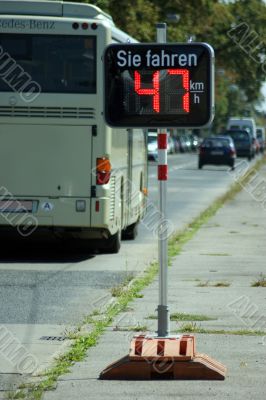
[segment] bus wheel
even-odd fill
[[[107,241],[106,245],[103,250],[104,253],[111,254],[115,254],[119,252],[121,245],[121,232],[120,229],[117,233],[111,236],[110,237]]]
[[[122,231],[122,239],[127,240],[133,240],[137,237],[138,231],[138,223],[134,223],[127,227]]]

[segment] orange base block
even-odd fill
[[[137,336],[132,340],[131,345],[130,354],[111,364],[100,374],[100,379],[134,379],[138,380],[161,379],[206,380],[225,380],[226,369],[223,365],[204,354],[195,353],[195,337],[190,335],[183,335],[178,337],[160,338],[149,336]]]

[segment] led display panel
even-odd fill
[[[104,107],[105,118],[108,125],[116,127],[201,127],[210,125],[214,115],[214,51],[207,43],[187,43],[185,44],[113,44],[107,47],[104,57],[105,102]]]

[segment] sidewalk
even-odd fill
[[[101,371],[109,364],[127,354],[129,350],[130,339],[135,333],[120,330],[130,326],[145,325],[151,333],[157,330],[157,321],[146,317],[156,314],[155,310],[158,302],[158,279],[142,292],[144,297],[136,300],[129,305],[128,312],[118,316],[116,321],[101,338],[98,345],[88,351],[86,359],[74,366],[69,374],[64,375],[59,379],[56,390],[44,393],[44,400],[70,399],[89,400],[130,399],[134,400],[165,399],[208,399],[265,400],[266,370],[266,335],[249,335],[250,331],[266,331],[266,287],[251,287],[252,283],[261,279],[260,274],[266,275],[266,209],[247,191],[243,190],[234,200],[228,203],[185,245],[181,254],[175,258],[172,266],[169,270],[169,304],[171,313],[201,314],[214,319],[202,321],[196,321],[191,318],[186,321],[171,321],[172,333],[183,324],[206,329],[207,333],[195,333],[199,352],[205,353],[226,365],[228,372],[225,381],[99,381],[98,377]],[[266,166],[260,172],[260,177],[266,181]],[[223,331],[240,331],[243,335],[221,333]],[[220,333],[213,333],[213,329]]]

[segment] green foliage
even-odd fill
[[[151,42],[155,41],[155,25],[159,20],[159,10],[157,6],[152,1],[146,0],[133,0],[130,2],[127,0],[110,0],[109,3],[110,8],[110,12],[116,24],[123,30],[127,32],[138,40],[142,42]]]

